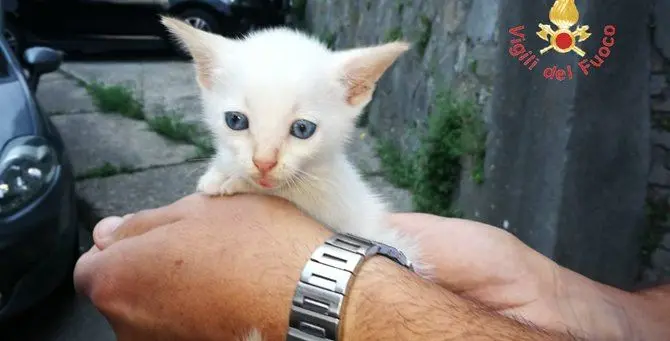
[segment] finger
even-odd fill
[[[122,222],[112,229],[108,226],[119,221],[115,219],[111,222],[101,223],[95,228],[102,230],[98,233],[94,232],[94,240],[97,247],[103,250],[117,241],[142,234],[157,227],[170,224],[183,218],[184,214],[183,210],[177,205],[172,204],[163,207],[141,211],[130,215],[126,215],[126,219],[120,218]]]
[[[76,292],[86,295],[88,295],[91,281],[93,279],[93,275],[99,267],[95,264],[100,250],[94,245],[77,260],[73,273],[74,285]]]
[[[100,247],[99,242],[109,238],[117,227],[122,224],[125,218],[121,218],[116,216],[112,216],[103,219],[97,223],[93,230],[92,237],[93,235],[93,240],[96,246]]]

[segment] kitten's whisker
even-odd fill
[[[333,181],[329,179],[325,179],[303,170],[297,169],[297,171],[301,174],[306,176],[310,179],[314,181],[317,181],[329,184],[331,185],[335,185]]]
[[[301,180],[303,184],[309,185],[313,185],[317,183],[320,185],[324,184],[334,188],[338,186],[332,180],[319,177],[313,174],[300,169],[295,168],[291,168],[293,172],[297,174],[297,177]]]

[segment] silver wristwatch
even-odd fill
[[[340,320],[344,299],[353,280],[361,264],[368,258],[375,255],[382,255],[411,270],[412,265],[402,252],[390,246],[348,234],[336,234],[315,250],[303,270],[294,295],[290,314],[287,341],[339,341],[339,334]]]

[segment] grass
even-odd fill
[[[120,85],[113,85],[109,86],[98,82],[85,85],[86,90],[92,98],[97,108],[106,113],[117,113],[123,116],[134,119],[141,120],[145,118],[143,107],[142,103],[134,97],[132,90]]]
[[[464,161],[469,159],[472,165],[471,180],[479,185],[484,182],[485,132],[478,107],[472,101],[459,101],[451,93],[443,92],[437,96],[427,123],[427,133],[422,137],[419,149],[414,157],[403,155],[392,142],[384,141],[379,144],[378,149],[384,175],[395,186],[412,190],[415,210],[444,216],[463,216],[452,208],[452,200],[459,185]]]
[[[202,159],[213,155],[215,151],[210,136],[195,124],[183,121],[183,116],[173,112],[169,112],[162,108],[154,109],[161,114],[149,116],[145,114],[143,103],[136,99],[131,89],[120,85],[106,85],[96,82],[91,84],[83,83],[97,108],[103,112],[116,114],[133,119],[145,121],[152,131],[172,141],[194,145],[198,148],[197,159]],[[106,164],[98,169],[94,169],[83,176],[87,178],[94,177],[103,177],[128,172],[130,168],[116,168],[110,164]]]
[[[202,158],[210,156],[214,154],[215,150],[209,135],[204,132],[194,123],[186,122],[178,115],[174,114],[170,115],[160,115],[149,118],[147,122],[151,130],[173,141],[195,145],[198,149],[198,158]]]
[[[126,166],[116,166],[108,162],[106,162],[101,166],[90,169],[83,174],[77,176],[77,180],[80,180],[94,178],[101,178],[108,177],[120,174],[132,173],[134,171],[132,167]]]
[[[164,115],[157,115],[146,120],[151,130],[171,140],[179,142],[192,143],[193,138],[197,133],[197,126],[194,124],[185,122],[179,117]]]

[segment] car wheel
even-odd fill
[[[18,59],[22,60],[22,54],[24,47],[23,35],[19,28],[10,21],[8,20],[4,22],[5,27],[3,31],[3,35],[8,44]]]
[[[204,10],[198,9],[187,9],[176,16],[191,26],[192,26],[203,31],[219,34],[220,32],[220,28],[219,24],[213,15]]]

